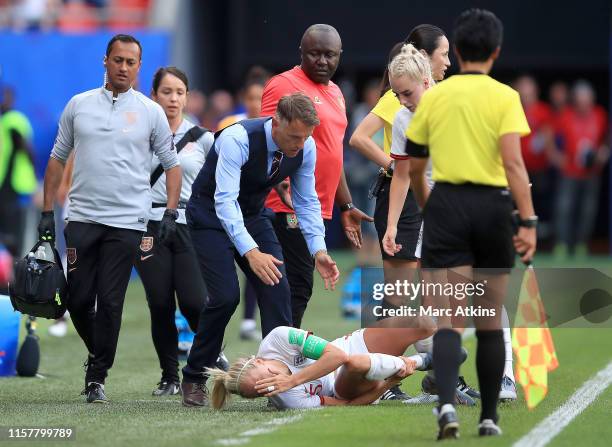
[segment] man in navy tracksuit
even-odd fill
[[[234,262],[238,264],[256,289],[261,313],[263,337],[278,325],[292,325],[290,291],[283,263],[282,250],[272,226],[272,214],[265,211],[264,202],[272,187],[288,177],[291,181],[292,201],[302,231],[317,269],[328,287],[333,288],[340,275],[335,263],[327,253],[324,238],[325,233],[320,206],[315,189],[314,170],[316,159],[316,147],[311,135],[319,121],[314,106],[308,97],[299,93],[284,97],[280,100],[274,117],[246,120],[224,129],[217,137],[214,145],[192,187],[192,195],[187,207],[187,220],[204,279],[209,293],[209,300],[201,314],[197,333],[183,374],[182,393],[184,406],[205,406],[208,400],[204,368],[213,367],[221,349],[225,328],[240,301],[239,285]]]

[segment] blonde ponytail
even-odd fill
[[[212,381],[212,389],[210,397],[211,406],[215,409],[220,409],[224,407],[229,400],[231,394],[236,394],[241,395],[240,386],[244,378],[244,373],[255,366],[253,360],[256,358],[252,356],[247,358],[240,358],[233,363],[227,372],[216,368],[206,368],[206,372]]]
[[[434,83],[431,71],[431,66],[428,57],[424,55],[411,44],[403,45],[399,54],[393,58],[388,67],[390,78],[395,78],[403,76],[407,76],[416,81],[428,79],[430,87]]]

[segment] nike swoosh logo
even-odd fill
[[[153,256],[153,254],[145,256],[141,256],[141,261],[143,261]]]
[[[74,268],[69,268],[68,271],[69,273],[77,269],[76,267]]]

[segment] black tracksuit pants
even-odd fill
[[[69,294],[67,306],[76,329],[90,353],[89,364],[86,374],[86,382],[104,383],[108,371],[113,365],[120,328],[124,300],[134,260],[142,232],[134,230],[113,227],[97,224],[72,221],[68,223],[64,231],[67,248],[68,286]]]
[[[151,330],[153,342],[162,371],[162,381],[179,382],[178,367],[178,334],[175,322],[176,301],[181,312],[185,317],[192,331],[197,332],[199,318],[207,295],[187,224],[177,224],[177,232],[173,239],[167,244],[156,243],[160,223],[156,221],[149,221],[148,227],[140,245],[135,265],[143,283],[151,316]]]

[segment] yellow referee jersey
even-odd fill
[[[402,106],[392,90],[390,89],[381,97],[371,112],[382,119],[385,122],[384,127],[384,142],[383,149],[386,154],[390,154],[392,137],[392,127],[395,116]]]
[[[516,133],[522,136],[529,134],[530,130],[517,92],[508,86],[493,79],[487,75],[475,73],[467,73],[453,76],[431,88],[423,94],[413,118],[406,132],[407,138],[419,145],[428,146],[433,168],[433,180],[437,182],[446,182],[455,184],[468,183],[502,187],[508,186],[499,148],[499,139],[503,134]]]

